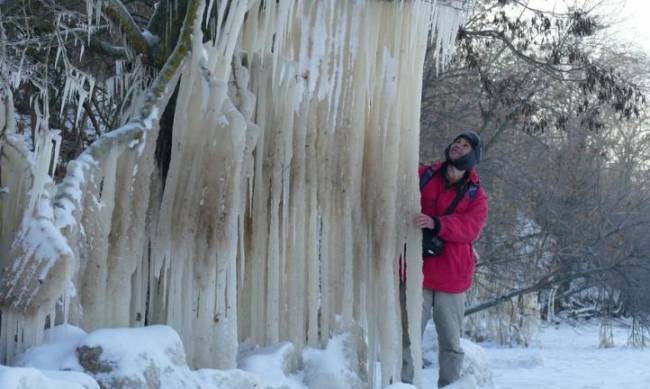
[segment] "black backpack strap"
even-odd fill
[[[473,183],[469,182],[462,185],[458,190],[456,195],[454,199],[444,214],[447,215],[453,213],[456,207],[463,197],[466,192],[468,192],[470,202],[474,200],[478,192],[479,186]]]
[[[468,189],[470,185],[466,183],[463,183],[458,189],[455,197],[445,212],[444,215],[448,215],[454,212],[455,209],[464,196]]]
[[[439,169],[435,170],[430,166],[429,166],[420,178],[420,190],[422,190],[430,181],[437,172]]]

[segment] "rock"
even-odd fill
[[[193,374],[186,363],[183,345],[178,334],[171,327],[159,325],[147,327],[119,329],[105,329],[94,331],[83,339],[77,349],[79,362],[86,372],[94,377],[102,388],[111,389],[132,389],[195,388],[199,387]]]
[[[101,346],[90,347],[86,346],[79,346],[76,350],[78,356],[78,360],[83,369],[93,374],[104,373],[109,373],[114,369],[110,363],[102,361],[101,358],[103,351]]]

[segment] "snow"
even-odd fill
[[[360,388],[364,387],[358,375],[352,367],[357,361],[349,352],[354,348],[348,343],[352,341],[352,334],[340,334],[329,340],[327,347],[323,350],[311,348],[306,348],[303,352],[305,381],[309,389],[346,388]]]
[[[179,335],[171,327],[159,325],[137,328],[101,329],[88,334],[75,326],[62,325],[46,331],[46,340],[42,345],[29,349],[17,359],[15,368],[0,366],[0,389],[38,388],[43,389],[82,388],[93,389],[99,387],[97,382],[101,382],[104,387],[119,387],[123,384],[154,382],[160,379],[160,388],[242,389],[254,387],[262,389],[353,388],[362,387],[360,379],[350,367],[354,363],[349,359],[351,334],[342,334],[332,338],[325,349],[306,349],[301,353],[290,342],[283,342],[273,346],[242,351],[238,369],[226,370],[205,369],[192,371],[188,368]],[[109,366],[108,372],[102,369],[98,373],[83,372],[83,368],[77,361],[78,349],[82,347],[102,347],[96,365]],[[300,370],[303,359],[305,368]],[[20,382],[29,382],[27,387]]]
[[[34,388],[51,389],[99,389],[99,385],[91,378],[82,373],[75,372],[55,371],[38,370],[33,368],[8,368],[4,366],[0,366],[0,387],[4,389],[30,389]]]
[[[597,323],[589,323],[576,326],[565,324],[550,326],[543,328],[536,342],[529,348],[509,348],[490,346],[485,348],[488,355],[496,389],[525,389],[571,389],[578,388],[601,389],[635,389],[650,388],[650,350],[642,348],[633,348],[626,346],[630,328],[624,322],[613,327],[614,337],[614,348],[599,348],[599,327]]]
[[[578,388],[601,389],[635,389],[650,388],[650,370],[646,368],[650,363],[650,350],[643,348],[634,348],[626,346],[630,329],[626,322],[620,321],[613,326],[614,346],[610,348],[599,348],[599,322],[564,323],[543,326],[529,348],[501,346],[490,342],[475,344],[466,339],[461,339],[461,344],[465,352],[465,360],[464,373],[472,366],[467,366],[468,360],[476,362],[476,366],[487,365],[487,371],[475,370],[470,382],[469,376],[462,382],[454,383],[450,388],[475,387],[485,389],[574,389]],[[437,380],[437,351],[435,345],[435,331],[430,321],[424,333],[423,348],[424,361],[423,378],[423,387],[435,387]]]
[[[285,387],[288,389],[304,389],[305,387],[301,382],[301,377],[290,372],[290,369],[297,367],[292,365],[296,363],[297,349],[289,342],[282,342],[277,345],[258,349],[241,358],[239,362],[239,368],[246,371],[263,377],[267,384],[280,387]]]
[[[123,376],[128,376],[145,370],[152,359],[163,365],[172,365],[166,361],[170,358],[170,353],[175,350],[181,342],[179,336],[171,327],[158,325],[148,327],[121,329],[103,329],[95,331],[86,337],[83,341],[83,345],[89,347],[101,346],[103,351],[102,355],[106,360],[115,362],[115,366],[119,366],[111,374]],[[166,368],[172,369],[173,365]]]
[[[180,339],[175,331],[166,325],[126,329],[102,329],[89,334],[74,326],[62,325],[46,331],[44,344],[30,349],[16,360],[17,367],[0,366],[0,388],[7,389],[39,388],[46,389],[78,388],[93,389],[98,388],[96,378],[85,373],[77,361],[76,348],[80,345],[101,345],[108,359],[115,361],[114,371],[97,375],[121,376],[139,374],[152,366],[161,367],[161,387],[176,387],[183,381],[187,388],[224,389],[238,389],[248,387],[257,387],[263,389],[312,389],[323,388],[346,389],[365,387],[353,368],[359,362],[350,354],[352,336],[349,332],[332,337],[324,349],[306,348],[301,354],[292,343],[286,342],[267,347],[241,350],[238,369],[226,370],[205,369],[191,371],[184,363],[182,350],[178,349]],[[650,387],[650,353],[647,349],[627,347],[629,326],[621,320],[613,326],[614,348],[599,348],[599,326],[597,322],[566,323],[544,326],[530,347],[507,347],[488,342],[478,345],[462,338],[462,346],[466,354],[463,378],[447,388],[452,389],[577,389],[640,389]],[[435,387],[437,379],[437,354],[434,329],[430,321],[425,331],[423,347],[424,354],[423,387]],[[383,389],[410,389],[416,386],[403,383],[392,383]],[[465,373],[473,368],[473,374]]]
[[[68,370],[81,371],[82,369],[77,360],[74,353],[77,346],[86,334],[82,329],[69,325],[61,325],[45,332],[46,342],[39,346],[34,347],[28,350],[16,360],[16,365],[20,366],[51,370]]]

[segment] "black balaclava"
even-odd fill
[[[456,136],[449,146],[446,147],[445,152],[445,159],[447,163],[462,171],[467,171],[469,170],[480,162],[482,150],[482,142],[480,136],[475,132],[471,130],[467,130]],[[452,144],[460,138],[464,138],[469,142],[472,147],[472,151],[464,156],[454,161],[451,160],[449,156],[449,151]]]

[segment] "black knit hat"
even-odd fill
[[[447,163],[455,167],[460,170],[467,171],[479,163],[481,158],[483,145],[480,136],[475,131],[467,130],[456,136],[450,144],[445,150],[445,158]],[[449,157],[450,146],[460,138],[463,138],[467,140],[472,147],[472,151],[466,155],[453,161]]]

